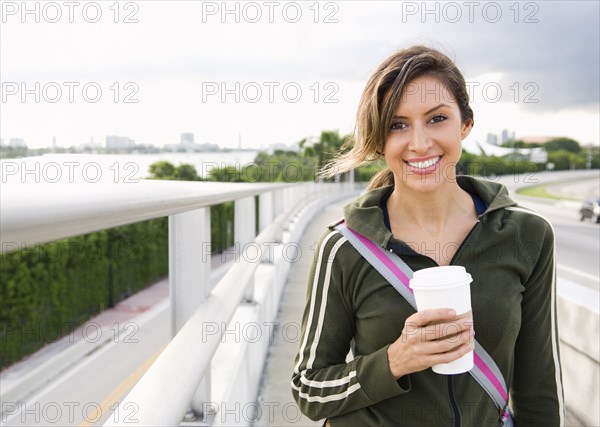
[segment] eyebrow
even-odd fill
[[[427,115],[436,110],[442,107],[450,107],[449,105],[442,103],[438,105],[425,112],[424,115]],[[405,119],[408,117],[404,116],[400,116],[394,115],[393,119]]]

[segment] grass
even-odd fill
[[[548,185],[544,184],[540,185],[531,186],[519,189],[516,193],[526,196],[546,198],[556,200],[574,200],[578,201],[580,200],[572,198],[564,197],[560,197],[550,193],[547,190]]]
[[[539,197],[552,199],[556,200],[560,199],[560,198],[547,192],[547,185],[534,185],[536,186],[531,186],[519,189],[517,193],[522,195],[534,197]]]

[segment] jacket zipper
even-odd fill
[[[452,384],[451,380],[453,376],[449,375],[448,378],[448,387],[449,397],[454,414],[455,420],[455,427],[460,427],[461,423],[460,415],[454,398]],[[477,223],[471,229],[455,253],[450,262],[449,265],[453,265],[456,258],[460,251],[469,239],[471,235],[472,235],[479,224],[480,220],[478,219]]]
[[[453,395],[452,386],[451,380],[452,376],[448,374],[448,388],[449,398],[453,411],[455,419],[455,427],[460,427],[461,421],[459,412]],[[479,224],[480,224],[482,215],[480,215],[475,225],[471,229],[467,235],[463,240],[451,260],[449,265],[453,265],[455,259],[476,229]],[[434,260],[427,256],[423,255],[425,257],[430,259],[437,267],[438,264]],[[388,249],[387,245],[383,245],[384,249]]]
[[[453,265],[456,258],[475,230],[480,223],[480,220],[478,220],[461,243],[451,260],[449,265]],[[430,260],[434,266],[440,266],[437,262],[427,255],[419,254],[421,256]],[[393,251],[389,246],[389,242],[381,247],[386,250]]]
[[[471,229],[467,235],[463,240],[460,245],[457,249],[450,262],[449,265],[453,265],[456,258],[460,252],[461,250],[470,238],[473,233],[480,223],[480,222],[479,218],[478,220],[475,224]]]
[[[455,421],[455,427],[460,427],[461,422],[460,417],[456,403],[454,399],[452,387],[452,383],[451,381],[452,377],[450,374],[448,377],[448,385],[449,397],[452,407],[454,413]]]

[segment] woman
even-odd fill
[[[466,176],[456,176],[455,166],[461,155],[461,142],[469,133],[474,123],[464,78],[453,62],[441,52],[422,46],[414,46],[391,55],[372,74],[361,97],[353,147],[326,168],[325,175],[347,171],[382,156],[388,167],[373,178],[366,193],[343,209],[346,226],[401,257],[413,271],[433,266],[462,265],[471,275],[472,324],[445,309],[416,311],[331,224],[321,238],[310,273],[300,346],[294,367],[291,390],[302,412],[313,420],[326,419],[326,426],[501,426],[501,414],[488,394],[470,374],[440,375],[428,368],[436,364],[451,362],[473,349],[473,335],[495,362],[505,381],[517,426],[557,426],[565,423],[555,311],[554,240],[551,225],[533,212],[515,206],[503,185]],[[433,323],[458,327],[432,327]]]

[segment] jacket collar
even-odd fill
[[[366,192],[344,207],[344,218],[348,227],[367,237],[382,247],[387,247],[389,240],[394,237],[384,224],[383,212],[380,206],[381,200],[394,190],[394,185],[388,185]],[[468,192],[477,194],[487,205],[486,211],[479,217],[482,222],[487,222],[490,213],[509,206],[518,204],[509,197],[507,189],[504,185],[494,182],[469,176],[459,175],[456,183],[463,189]]]

